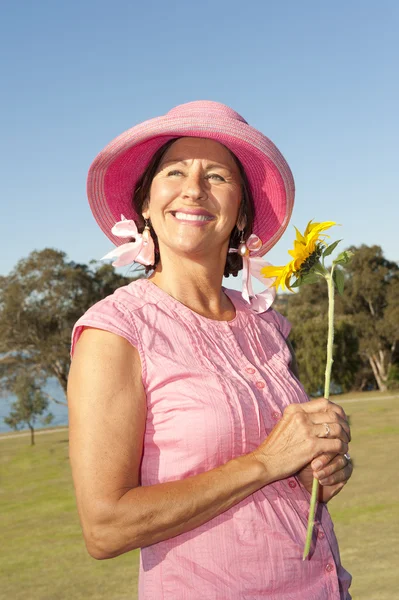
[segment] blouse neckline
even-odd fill
[[[234,324],[238,321],[240,313],[244,313],[244,308],[240,300],[236,295],[234,290],[230,290],[222,286],[222,289],[231,301],[235,309],[235,318],[228,320],[219,320],[206,317],[194,311],[181,302],[176,299],[147,278],[144,278],[137,281],[142,282],[152,296],[162,301],[167,301],[176,309],[179,314],[183,313],[187,317],[196,318],[208,325],[219,325],[222,327],[235,325]]]

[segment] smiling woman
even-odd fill
[[[351,576],[342,567],[333,527],[325,503],[340,491],[352,473],[346,458],[351,433],[345,413],[339,406],[324,399],[309,400],[294,371],[293,359],[287,338],[291,325],[271,307],[275,294],[269,289],[255,297],[250,292],[249,278],[266,264],[263,257],[284,232],[291,214],[294,196],[293,178],[286,162],[273,143],[230,108],[215,102],[192,102],[130,129],[108,145],[96,158],[90,170],[88,184],[89,201],[99,225],[118,247],[110,254],[126,265],[130,259],[147,266],[148,278],[136,280],[90,308],[75,325],[72,340],[72,361],[68,389],[71,464],[80,519],[88,552],[97,559],[111,558],[141,547],[139,599],[200,600],[257,598],[348,600]],[[312,476],[322,477],[317,538],[313,540],[311,560],[302,561]],[[222,287],[223,274],[235,274],[243,268],[243,294]],[[120,238],[134,238],[123,244]]]
[[[207,158],[209,162],[206,166],[206,170],[203,174],[204,179],[214,183],[214,189],[218,183],[231,181],[232,177],[238,180],[240,188],[240,201],[237,222],[243,225],[241,230],[235,226],[230,233],[229,247],[238,247],[241,237],[246,238],[252,232],[254,215],[254,206],[249,184],[243,167],[238,159],[225,147],[215,142],[214,153],[218,154],[218,149],[227,160],[227,165],[218,163],[214,164]],[[208,141],[201,139],[187,138],[169,140],[155,153],[148,166],[136,185],[133,198],[133,205],[137,215],[143,215],[143,211],[148,204],[154,177],[159,175],[161,169],[167,171],[167,176],[176,178],[187,177],[187,161],[180,165],[186,171],[177,169],[181,160],[177,155],[174,159],[169,153],[169,148],[174,154],[178,153],[181,144],[194,144],[191,153],[196,154],[195,144]],[[242,267],[242,257],[236,253],[227,255],[224,273],[225,278],[230,275],[237,276]],[[150,222],[151,233],[155,246],[155,259],[153,265],[145,267],[146,273],[150,272],[158,265],[160,256],[159,252],[158,237]],[[184,214],[202,213],[214,218],[211,212],[206,211],[201,201],[201,208],[193,208],[185,207]],[[138,230],[142,232],[145,224],[144,219],[139,217],[139,223]]]

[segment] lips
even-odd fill
[[[195,215],[178,212],[172,215],[172,219],[173,218],[181,223],[198,224],[204,224],[213,221],[213,217],[209,217],[204,215]]]
[[[191,215],[195,215],[208,217],[213,218],[213,215],[207,211],[203,209],[181,209],[179,210],[175,210],[170,212],[172,213],[174,217],[176,213],[181,213]]]
[[[215,217],[205,210],[196,208],[198,209],[191,209],[177,210],[171,211],[171,215],[178,221],[185,223],[206,223],[213,220]]]

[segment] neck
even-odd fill
[[[207,261],[196,261],[191,258],[163,253],[162,257],[154,272],[149,278],[157,286],[195,312],[209,318],[217,320],[229,320],[234,318],[235,310],[230,300],[224,293],[222,289],[222,282],[224,270],[224,262],[217,257]]]

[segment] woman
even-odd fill
[[[70,456],[80,518],[88,551],[96,559],[110,558],[141,547],[139,598],[144,599],[349,599],[350,577],[341,565],[336,538],[325,503],[343,487],[353,470],[347,457],[350,429],[343,409],[324,399],[309,401],[294,372],[294,363],[288,342],[289,322],[270,308],[273,292],[253,296],[246,272],[243,295],[221,287],[223,275],[236,274],[243,266],[255,272],[261,258],[276,242],[286,227],[292,210],[294,187],[290,169],[276,147],[229,107],[213,102],[193,102],[175,108],[166,115],[138,125],[110,143],[94,162],[89,173],[88,193],[93,213],[104,232],[118,245],[128,236],[135,238],[112,252],[118,266],[136,260],[152,272],[149,278],[137,280],[90,308],[74,327],[73,358],[69,380]],[[302,561],[313,473],[320,480],[322,493],[310,560]]]

